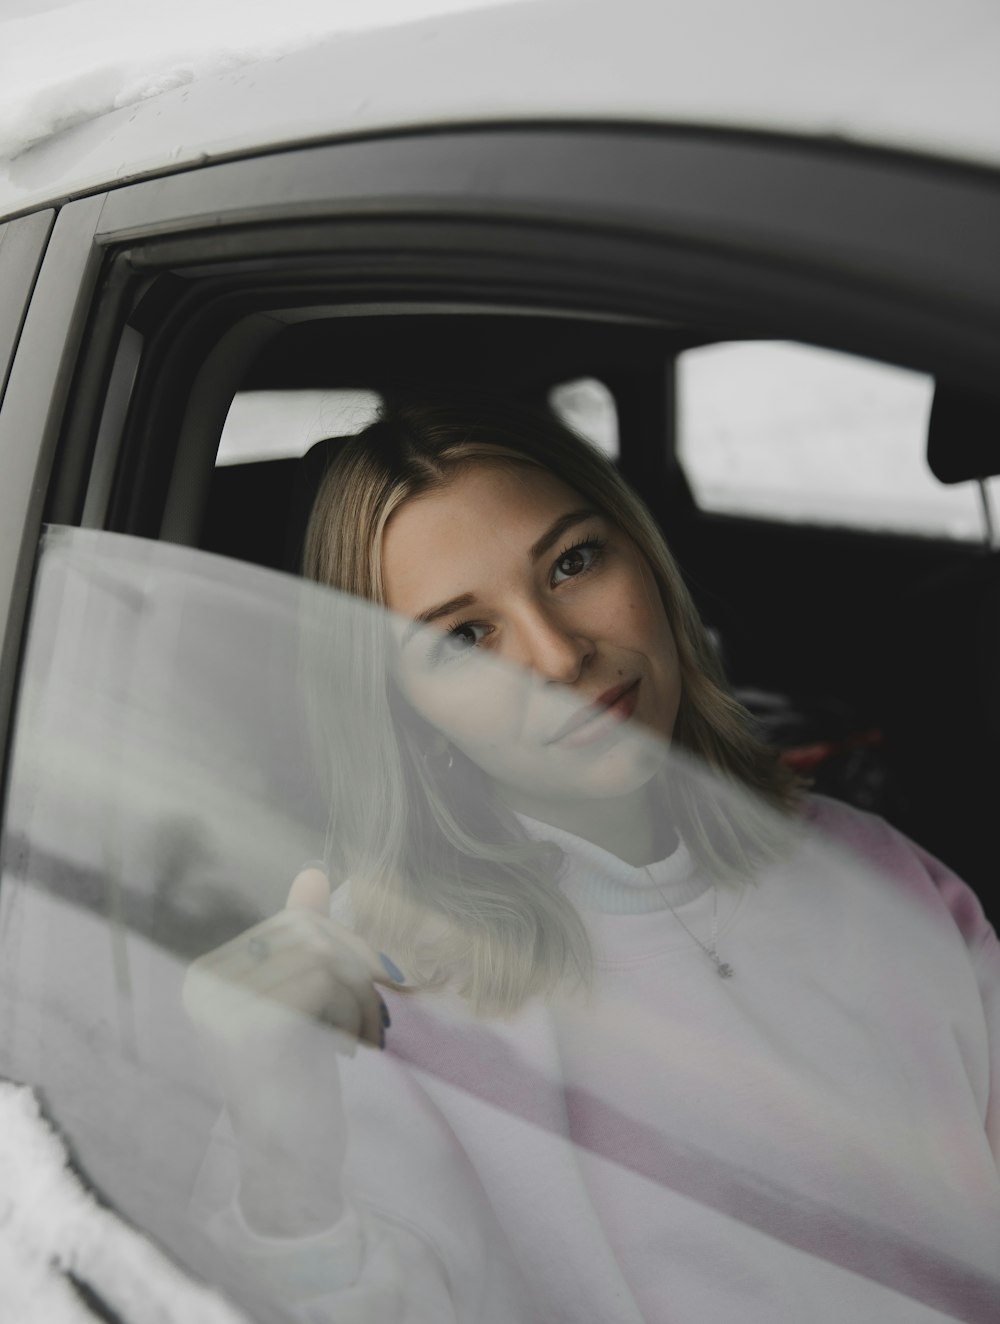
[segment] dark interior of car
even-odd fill
[[[1000,562],[985,544],[708,513],[698,508],[676,451],[675,362],[680,352],[715,338],[690,327],[580,316],[450,310],[391,316],[318,317],[289,325],[252,356],[238,390],[367,389],[388,400],[428,387],[480,386],[542,403],[557,383],[584,377],[600,380],[613,396],[618,424],[620,469],[655,515],[715,636],[732,684],[786,759],[820,791],[882,814],[968,879],[996,918],[1000,898],[993,862],[991,811],[1000,780],[992,753],[1000,723],[998,598]],[[199,541],[203,549],[292,573],[297,570],[305,519],[333,441],[313,448],[308,457],[229,464],[214,469]],[[929,440],[932,464],[946,482],[970,481],[1000,468],[990,457],[1000,411],[996,399],[938,384]]]

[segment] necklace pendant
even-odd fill
[[[726,962],[717,962],[717,971],[720,977],[724,979],[728,979],[732,977],[734,972],[732,966]]]

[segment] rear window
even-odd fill
[[[935,480],[926,463],[926,438],[934,387],[931,376],[841,353],[787,342],[716,343],[687,351],[678,359],[678,451],[698,506],[709,512],[967,540],[983,538],[985,530],[980,495],[975,484],[947,487]]]
[[[300,458],[316,442],[328,437],[353,435],[373,421],[382,401],[376,392],[357,389],[304,389],[279,391],[245,391],[235,395],[228,414],[218,450],[217,465],[222,466],[269,460]]]

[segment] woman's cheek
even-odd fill
[[[510,681],[504,685],[500,676],[485,674],[486,669],[470,661],[443,668],[439,673],[406,679],[401,678],[404,695],[421,716],[476,761],[476,750],[504,745],[517,738],[523,723],[524,701],[519,691],[524,688]]]

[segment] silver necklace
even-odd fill
[[[703,942],[691,929],[679,915],[674,906],[670,905],[660,888],[656,889],[674,918],[689,936],[714,963],[717,973],[723,979],[730,979],[734,973],[732,965],[721,958],[718,951],[718,889],[713,884],[713,906],[710,945]],[[647,866],[643,866],[652,883],[652,877]]]

